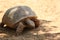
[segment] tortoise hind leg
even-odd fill
[[[20,35],[23,30],[25,26],[25,24],[24,26],[22,22],[20,22],[16,30],[16,34],[17,36]]]
[[[0,23],[0,27],[3,27],[4,25],[4,23]]]

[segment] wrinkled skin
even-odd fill
[[[19,22],[18,26],[16,30],[16,35],[20,35],[24,29],[26,27],[34,29],[39,26],[39,21],[35,19],[33,20],[27,19],[22,22]]]

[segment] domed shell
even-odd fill
[[[6,23],[10,24],[8,23],[13,24],[14,24],[26,18],[31,17],[36,17],[35,13],[31,10],[32,9],[26,6],[16,6],[18,7],[14,7],[7,10],[3,18],[5,20],[5,24]],[[6,19],[7,19],[8,20],[6,20]],[[11,22],[9,22],[9,21],[10,21]]]

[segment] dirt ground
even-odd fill
[[[9,0],[0,0],[0,22],[1,24],[2,18],[3,16],[7,9],[8,9],[15,6],[29,6],[36,14],[39,20],[43,22],[42,23],[39,28],[31,30],[26,29],[28,30],[24,30],[23,34],[18,36],[15,36],[15,30],[9,28],[1,27],[0,28],[0,40],[60,40],[60,0],[11,0],[13,1]]]

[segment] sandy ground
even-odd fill
[[[39,31],[33,30],[32,30],[28,32],[26,33],[28,34],[25,34],[26,32],[22,35],[17,37],[15,36],[14,35],[15,31],[11,29],[7,28],[9,29],[4,28],[0,28],[1,30],[0,34],[1,40],[8,40],[8,39],[11,40],[60,40],[60,7],[59,3],[60,5],[60,0],[0,0],[0,23],[2,20],[2,18],[7,9],[8,9],[15,6],[29,6],[31,9],[32,7],[32,9],[36,14],[38,18],[38,19],[43,20],[45,20],[41,26],[40,27]],[[47,23],[48,22],[45,21],[52,21]],[[45,22],[45,23],[44,24],[44,22]],[[5,39],[3,39],[3,38],[4,38]]]

